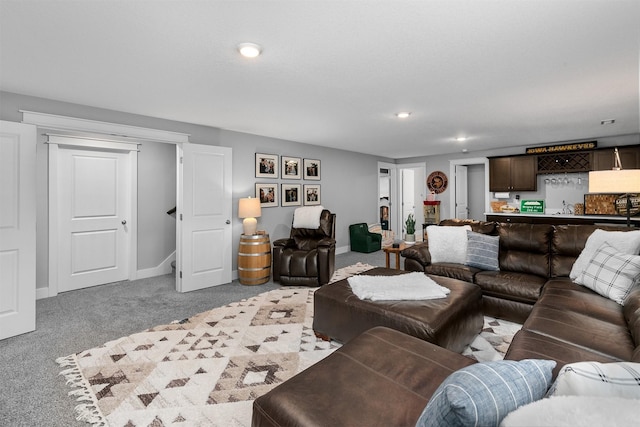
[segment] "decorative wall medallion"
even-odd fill
[[[428,177],[426,181],[429,190],[437,194],[441,193],[445,191],[448,185],[448,179],[445,173],[441,171],[433,171]]]

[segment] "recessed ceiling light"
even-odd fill
[[[396,113],[396,115],[397,117],[403,119],[408,118],[411,114],[411,112],[400,112]]]
[[[610,125],[615,123],[615,119],[609,119],[605,120],[601,120],[601,125]]]
[[[254,58],[260,55],[262,50],[260,46],[254,43],[242,43],[238,45],[238,50],[241,55],[248,58]]]
[[[467,140],[467,137],[458,137],[454,139],[457,140],[455,141],[462,142]]]

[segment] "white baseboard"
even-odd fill
[[[36,288],[36,300],[40,299],[44,299],[49,297],[49,286],[41,288]]]
[[[171,264],[176,258],[176,253],[175,251],[171,254],[160,264],[158,266],[147,269],[137,271],[137,279],[141,279],[163,275],[171,273],[172,269]]]
[[[350,246],[344,246],[342,247],[337,247],[336,250],[336,255],[345,253],[350,252]]]
[[[172,269],[171,262],[176,259],[176,255],[175,251],[167,257],[161,264],[155,267],[147,269],[137,271],[135,279],[141,279],[163,275],[171,273]],[[42,287],[36,288],[36,300],[41,299],[50,298],[49,287]],[[234,272],[236,277],[237,279],[237,272]]]

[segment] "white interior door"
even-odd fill
[[[0,121],[0,340],[35,330],[36,322],[36,198],[36,126]]]
[[[127,280],[129,275],[129,234],[132,220],[130,205],[130,160],[128,152],[101,151],[92,149],[77,149],[60,146],[58,154],[58,222],[59,226],[58,281],[58,289],[62,292],[118,281]]]
[[[456,218],[461,219],[467,219],[469,214],[468,201],[468,170],[467,166],[461,165],[455,165],[455,194],[456,200],[455,204],[456,208]]]
[[[178,270],[176,287],[179,292],[186,292],[232,282],[232,228],[231,224],[232,206],[232,148],[194,144],[183,144],[178,150],[178,193],[177,262]]]

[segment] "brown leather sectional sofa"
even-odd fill
[[[404,250],[405,270],[421,271],[451,277],[464,277],[481,288],[483,295],[483,313],[487,315],[523,323],[523,329],[515,335],[505,358],[519,360],[529,358],[553,359],[558,362],[554,374],[566,363],[588,360],[604,362],[623,361],[640,362],[640,289],[635,289],[627,298],[623,306],[584,287],[574,284],[568,276],[575,261],[580,254],[589,236],[598,228],[616,231],[628,231],[628,228],[587,225],[557,225],[485,222],[462,220],[445,220],[439,225],[470,225],[474,231],[500,236],[499,262],[501,271],[485,271],[457,264],[431,264],[427,242]]]
[[[523,328],[514,337],[505,358],[515,360],[535,358],[557,360],[554,376],[564,364],[582,361],[614,362],[619,361],[640,362],[640,287],[636,287],[625,300],[623,306],[574,283],[568,277],[571,267],[582,250],[589,235],[597,228],[607,228],[585,225],[556,226],[537,224],[511,224],[448,220],[440,225],[461,225],[468,223],[474,231],[500,235],[499,271],[484,271],[456,264],[431,264],[427,244],[418,244],[404,251],[405,269],[464,280],[478,285],[482,289],[484,314],[523,323]],[[376,327],[358,336],[320,362],[280,385],[254,402],[253,426],[303,425],[308,426],[339,425],[376,425],[395,426],[414,425],[438,385],[452,372],[474,361],[437,345],[388,328]],[[626,229],[610,228],[619,232]]]

